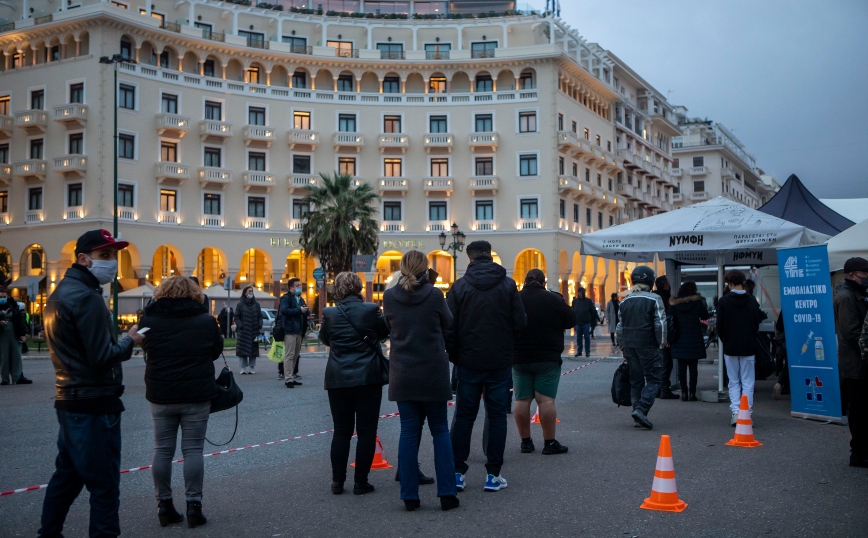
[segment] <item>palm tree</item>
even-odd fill
[[[305,197],[304,203],[311,205],[312,209],[306,217],[301,232],[300,245],[306,253],[319,259],[325,274],[333,276],[341,272],[352,270],[352,256],[356,254],[376,254],[378,247],[378,223],[375,219],[377,209],[374,204],[380,197],[369,184],[363,183],[352,189],[352,177],[335,173],[333,177],[321,172],[322,186],[312,186],[309,195]]]

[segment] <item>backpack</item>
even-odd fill
[[[628,363],[624,362],[616,369],[614,374],[611,391],[613,402],[621,406],[632,407],[630,377],[630,369]]]
[[[285,338],[285,330],[283,326],[282,318],[281,313],[282,301],[283,297],[282,296],[278,304],[278,310],[272,327],[272,331],[271,335],[276,341],[283,342]]]

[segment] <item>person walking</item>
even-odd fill
[[[620,302],[617,293],[612,293],[610,300],[607,304],[606,309],[606,319],[613,348],[618,348],[618,343],[616,340],[616,329],[619,318],[619,306]]]
[[[306,331],[309,310],[301,296],[304,287],[299,278],[291,278],[288,282],[288,292],[281,297],[280,302],[279,318],[284,330],[285,335],[284,339],[285,347],[283,362],[283,368],[285,379],[284,383],[287,389],[302,385],[301,377],[298,373],[298,361],[304,335]]]
[[[154,292],[154,301],[146,307],[139,323],[149,329],[143,348],[147,355],[145,374],[146,398],[149,402],[154,429],[154,451],[152,471],[160,525],[164,527],[171,523],[181,523],[184,517],[174,508],[171,485],[172,463],[176,448],[178,431],[180,427],[186,492],[186,510],[188,527],[193,528],[207,522],[202,510],[204,471],[203,449],[212,400],[217,394],[213,361],[220,357],[224,343],[217,322],[208,312],[201,289],[190,279],[179,275],[162,281]]]
[[[260,334],[263,323],[260,304],[255,299],[253,286],[247,285],[242,290],[242,297],[236,306],[235,323],[237,332],[236,355],[239,359],[240,374],[255,374],[256,359],[259,355],[259,345],[257,339]]]
[[[630,369],[631,399],[633,408],[632,417],[637,427],[652,429],[653,425],[647,416],[658,392],[663,373],[663,359],[661,351],[667,344],[665,311],[663,302],[659,295],[651,293],[651,287],[654,283],[655,275],[653,270],[644,266],[639,266],[630,273],[633,286],[632,292],[619,304],[619,320],[616,331],[625,359]]]
[[[539,269],[532,269],[526,274],[524,286],[519,295],[527,317],[527,325],[516,340],[512,372],[515,399],[514,418],[521,441],[521,453],[532,453],[535,449],[530,428],[530,406],[532,400],[536,399],[544,442],[542,455],[565,454],[569,449],[556,440],[556,426],[557,416],[555,400],[561,375],[562,355],[564,348],[564,331],[576,326],[576,317],[574,312],[559,293],[549,291],[545,289],[546,275]]]
[[[0,385],[17,385],[30,384],[33,382],[23,375],[22,347],[27,337],[27,328],[24,317],[15,300],[8,296],[7,290],[4,286],[0,286]]]
[[[859,342],[862,337],[868,311],[868,259],[854,257],[847,260],[844,265],[844,285],[834,298],[839,370],[842,381],[842,392],[846,391],[848,398],[847,416],[849,429],[851,434],[849,466],[868,468],[868,363],[864,358]]]
[[[231,326],[234,322],[234,315],[230,314],[228,302],[224,302],[221,311],[218,313],[217,320],[221,333],[224,337],[229,338],[230,334]]]
[[[433,286],[427,277],[428,259],[421,251],[412,250],[403,255],[400,264],[400,282],[384,293],[384,309],[385,321],[390,333],[390,369],[388,399],[397,403],[400,414],[401,428],[399,451],[400,498],[404,501],[406,509],[411,512],[420,506],[418,450],[420,445],[423,422],[427,418],[429,430],[433,439],[437,489],[442,511],[458,508],[459,502],[456,493],[455,470],[447,417],[447,402],[452,399],[448,357],[445,350],[445,332],[453,320],[442,291]]]
[[[678,399],[679,395],[674,393],[671,389],[671,375],[674,367],[672,354],[670,347],[664,347],[661,351],[663,358],[663,362],[664,368],[660,388],[658,392],[657,398],[662,399]],[[671,286],[666,275],[662,275],[655,280],[655,288],[654,293],[661,297],[664,307],[665,314],[667,321],[671,313],[670,301],[671,295]]]
[[[704,343],[704,326],[701,322],[710,318],[705,299],[698,293],[696,283],[688,280],[682,284],[678,291],[677,297],[671,300],[671,314],[673,318],[674,334],[669,336],[670,347],[672,359],[678,361],[678,369],[682,390],[681,397],[682,401],[697,401],[696,393],[698,369],[698,360],[706,357],[706,351]]]
[[[118,250],[127,248],[128,242],[118,241],[107,230],[91,230],[78,237],[74,251],[75,261],[48,298],[44,312],[45,334],[56,377],[55,408],[59,429],[55,467],[44,496],[39,535],[45,537],[61,537],[67,513],[84,486],[88,489],[90,506],[89,536],[120,536],[119,503],[121,437],[121,417],[124,407],[120,397],[124,392],[122,362],[130,359],[134,347],[145,339],[138,332],[138,325],[133,325],[125,337],[117,341],[109,310],[103,298],[103,286],[113,281],[117,274]]]
[[[595,303],[590,299],[585,296],[585,287],[577,287],[577,295],[573,300],[571,307],[576,316],[576,342],[577,348],[574,356],[578,357],[581,356],[582,344],[584,340],[584,348],[586,357],[590,357],[591,331],[592,322],[597,316]]]
[[[359,495],[373,492],[375,488],[369,483],[368,478],[376,447],[378,419],[382,397],[382,387],[386,382],[381,361],[382,353],[379,342],[389,336],[389,331],[377,304],[364,302],[360,294],[364,284],[356,273],[344,272],[336,276],[334,282],[334,296],[337,306],[324,309],[319,338],[330,349],[325,371],[324,387],[327,391],[334,427],[331,447],[332,483],[330,492],[341,495],[346,477],[351,438],[355,429],[358,437],[356,448],[356,462],[353,493]]]
[[[507,482],[501,473],[507,429],[506,418],[510,397],[509,391],[515,339],[528,323],[515,281],[508,277],[504,268],[492,261],[491,246],[487,241],[474,241],[467,246],[466,251],[470,262],[464,276],[455,282],[447,298],[447,303],[453,316],[446,338],[447,350],[457,372],[456,408],[451,433],[455,466],[457,491],[465,489],[465,475],[469,469],[466,462],[470,454],[472,431],[483,393],[489,428],[489,439],[486,452],[487,475],[483,491],[493,492],[507,487]]]
[[[229,310],[229,338],[237,338],[237,328],[235,322],[235,312],[234,308],[230,307]]]
[[[755,381],[755,365],[756,339],[762,316],[758,302],[744,290],[745,275],[740,271],[731,270],[726,273],[724,280],[729,287],[729,292],[722,296],[718,302],[716,330],[722,343],[727,376],[731,411],[731,426],[735,427],[737,423],[741,394],[747,395],[751,414],[752,409]]]

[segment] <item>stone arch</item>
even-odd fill
[[[156,287],[164,279],[173,276],[179,276],[183,274],[183,258],[179,249],[173,245],[169,244],[163,244],[156,249],[153,255],[150,271],[146,275],[146,280]]]
[[[288,87],[289,85],[289,73],[286,67],[280,64],[277,64],[272,68],[269,79],[271,86]]]
[[[463,71],[454,72],[450,82],[450,89],[452,93],[469,93],[471,85],[470,83],[470,79],[467,73]]]
[[[305,86],[300,88],[310,88],[313,80],[313,75],[311,71],[307,68],[303,66],[297,66],[291,73],[304,73],[306,78],[306,82]],[[292,88],[298,88],[294,83]]]
[[[376,73],[368,71],[362,74],[360,81],[360,91],[366,93],[380,93],[380,79]]]
[[[429,75],[428,79],[429,93],[448,93],[448,80],[445,74],[439,71],[435,71]],[[439,80],[442,79],[442,84],[438,84],[436,80]]]
[[[308,294],[306,300],[310,303],[315,292],[315,280],[313,274],[314,270],[319,266],[317,258],[307,255],[302,249],[295,249],[287,255],[280,277],[281,293],[290,278],[299,278],[303,285],[303,293]]]
[[[548,275],[547,271],[545,254],[536,249],[530,248],[521,251],[515,258],[513,273],[513,278],[521,287],[527,273],[530,269],[537,268],[541,270]]]
[[[139,250],[135,244],[129,243],[128,247],[118,252],[118,280],[122,289],[131,289],[139,286],[139,279],[141,264],[141,258]]]
[[[186,73],[199,73],[199,65],[201,61],[199,56],[196,52],[192,50],[188,50],[183,56],[180,66],[182,71]]]
[[[351,86],[352,90],[350,91],[355,91],[358,78],[357,74],[355,72],[345,69],[339,73],[339,76],[344,77],[349,76],[351,80]]]
[[[270,255],[265,251],[261,249],[252,248],[245,251],[241,259],[241,262],[235,284],[235,289],[241,289],[248,285],[252,285],[258,289],[270,293],[273,287],[272,259]]]
[[[258,84],[266,84],[266,73],[267,71],[265,65],[259,61],[251,61],[245,70],[245,80],[247,83]]]
[[[521,80],[520,84],[526,84],[525,80],[526,76],[529,76],[529,87],[519,87],[519,89],[535,89],[537,86],[537,74],[535,69],[529,67],[523,69],[519,75]]]
[[[139,48],[139,42],[135,36],[130,34],[125,33],[120,36],[119,43],[122,41],[128,41],[131,45],[132,49],[136,49]]]
[[[562,249],[558,255],[558,271],[557,275],[551,275],[557,277],[557,291],[566,297],[568,292],[567,292],[569,276],[569,256],[566,250]],[[549,288],[555,289],[554,283],[550,280]]]
[[[222,284],[228,271],[228,258],[223,250],[212,246],[203,248],[198,254],[196,266],[193,272],[193,276],[197,277],[203,289],[207,289],[214,284]]]
[[[157,54],[158,47],[154,43],[149,40],[144,40],[139,46],[139,62],[154,65],[158,65]]]
[[[497,75],[495,82],[495,89],[498,91],[511,91],[515,89],[515,82],[516,78],[515,75],[511,69],[502,69]]]
[[[161,53],[161,57],[158,61],[158,65],[162,65],[162,57],[165,56],[168,63],[162,67],[172,70],[178,70],[179,64],[179,59],[180,55],[178,49],[171,45],[167,45],[163,47]]]
[[[313,89],[323,91],[334,91],[335,87],[335,79],[330,70],[323,68],[317,71],[315,76]]]
[[[425,81],[421,74],[415,72],[408,75],[405,84],[405,93],[425,93],[426,86]]]
[[[237,58],[232,58],[227,62],[225,70],[225,79],[232,81],[244,81],[245,77],[245,69],[243,64]],[[215,68],[215,74],[216,72],[216,66]]]
[[[212,54],[208,54],[203,62],[202,70],[201,74],[204,75],[204,61],[209,61],[213,62],[213,77],[218,78],[223,78],[223,67],[224,61],[220,56]]]
[[[40,276],[44,275],[47,269],[47,262],[45,250],[41,245],[35,243],[26,247],[22,253],[19,266],[19,276]]]
[[[79,51],[78,55],[83,56],[88,55],[90,52],[89,48],[90,40],[90,35],[88,31],[82,31],[78,34],[77,39],[79,43],[78,47]]]

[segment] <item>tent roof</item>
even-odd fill
[[[210,299],[218,301],[227,297],[227,292],[222,284],[215,283],[205,290]],[[274,300],[278,298],[253,286],[254,296],[257,299],[269,299]],[[241,289],[232,289],[229,293],[229,299],[241,299]]]
[[[868,218],[868,198],[854,198],[850,199],[821,199],[821,202],[825,205],[851,221],[858,223]]]
[[[134,297],[138,298],[145,297],[152,297],[154,292],[154,286],[149,283],[145,283],[144,285],[128,290],[119,293],[118,296],[121,297]]]
[[[853,226],[853,222],[837,213],[825,205],[808,190],[795,174],[791,174],[780,191],[758,210],[762,212],[798,224],[827,235],[836,235]]]
[[[838,235],[830,239],[827,244],[829,259],[830,270],[834,271],[842,269],[846,260],[856,256],[868,258],[868,242],[865,241],[865,237],[868,236],[868,219],[866,219]]]

